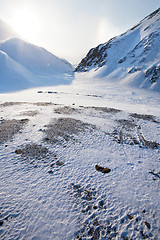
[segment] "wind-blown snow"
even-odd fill
[[[84,78],[83,74],[78,74],[72,84],[67,86],[44,87],[27,90],[18,93],[0,94],[0,109],[1,113],[0,128],[1,133],[0,138],[1,203],[0,228],[1,239],[33,239],[55,240],[90,239],[158,239],[160,234],[160,203],[159,188],[160,166],[159,162],[160,146],[160,117],[159,110],[160,98],[158,94],[152,92],[125,88],[121,89],[112,83],[105,83],[98,79],[97,80]],[[106,174],[96,171],[96,164],[110,168],[111,172]],[[8,140],[2,135],[8,133]],[[6,132],[2,129],[7,126]]]

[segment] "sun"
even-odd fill
[[[36,41],[38,33],[40,29],[40,23],[37,14],[35,14],[32,10],[32,9],[23,8],[19,8],[15,13],[12,20],[12,25],[19,35],[23,38],[30,41]]]

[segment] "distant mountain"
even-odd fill
[[[27,70],[27,69],[17,62],[15,61],[11,58],[5,53],[1,51],[0,52],[0,93],[3,92],[17,91],[19,90],[28,88],[35,85],[34,80],[33,74]]]
[[[29,43],[21,39],[17,38],[12,38],[0,43],[0,50],[4,52],[11,58],[25,67],[32,72],[36,74],[48,75],[64,73],[73,70],[71,64],[57,57],[43,48]]]
[[[99,77],[104,78],[107,80],[114,81],[131,86],[141,88],[153,89],[160,92],[160,8],[151,14],[144,19],[138,24],[123,34],[119,36],[113,38],[107,42],[96,47],[90,50],[87,55],[79,64],[74,71],[81,72],[91,72],[88,74],[94,77]]]
[[[74,69],[72,65],[68,61],[57,57],[43,48],[32,44],[21,39],[17,37],[15,32],[6,24],[0,21],[0,39],[4,40],[0,42],[0,92],[14,91],[31,87],[50,85],[55,85],[65,83],[67,83],[67,79],[66,74],[72,74]]]

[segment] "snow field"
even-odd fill
[[[1,119],[15,120],[27,119],[29,120],[19,132],[6,142],[2,143],[0,147],[1,191],[1,222],[0,231],[2,239],[69,239],[158,239],[160,231],[159,198],[159,145],[160,141],[159,100],[155,94],[139,91],[129,90],[122,93],[118,87],[112,88],[112,84],[102,87],[96,83],[88,84],[86,78],[85,81],[80,81],[79,86],[76,81],[72,85],[50,88],[33,89],[13,94],[4,94],[0,96],[1,103],[0,107]],[[111,172],[106,174],[96,171],[95,164],[110,168]],[[57,141],[52,138],[48,141],[48,130]],[[14,153],[18,149],[22,150],[20,154]],[[131,113],[138,113],[132,117]],[[156,146],[150,143],[157,142]],[[151,115],[147,119],[146,115]],[[9,103],[11,98],[13,102]]]

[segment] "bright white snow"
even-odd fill
[[[0,174],[1,191],[0,200],[1,204],[0,227],[1,240],[19,239],[36,240],[41,239],[45,240],[98,239],[158,239],[160,235],[160,197],[159,193],[160,181],[160,113],[159,109],[160,101],[160,95],[152,92],[125,88],[100,80],[87,79],[85,74],[78,74],[72,84],[50,87],[41,87],[14,93],[0,95],[1,127],[5,120],[20,119],[30,119],[20,132],[16,134],[6,142],[0,143]],[[32,156],[36,149],[26,150],[26,145],[41,146],[43,157],[36,155]],[[50,123],[54,126],[49,132],[54,131],[56,139],[55,143],[47,138],[46,132]],[[96,171],[95,164],[110,168],[111,172],[106,174]],[[64,123],[60,130],[60,125],[54,125],[57,119],[63,119]],[[72,133],[75,122],[79,123],[79,132]],[[25,149],[24,155],[14,153],[18,149]],[[65,123],[71,123],[65,130]],[[49,151],[45,156],[45,148]],[[135,112],[139,115],[130,115]]]
[[[60,59],[42,48],[31,44],[18,38],[4,23],[0,21],[0,70],[1,74],[0,97],[0,180],[1,187],[0,198],[0,235],[2,240],[39,240],[106,239],[152,239],[157,240],[160,235],[160,114],[160,94],[152,91],[142,90],[136,88],[148,88],[159,91],[158,81],[151,85],[144,77],[146,70],[149,75],[155,66],[159,68],[159,38],[155,36],[159,30],[159,17],[154,17],[143,21],[133,29],[128,31],[120,38],[116,38],[111,42],[112,46],[107,49],[108,63],[96,71],[91,68],[89,73],[79,73],[74,75],[73,68],[66,60]],[[110,172],[105,174],[96,170],[95,165],[110,168]],[[151,46],[155,48],[151,50],[146,50],[146,60],[145,65],[139,63],[144,57],[144,50]],[[126,85],[132,86],[127,89]],[[135,61],[132,66],[133,57]]]

